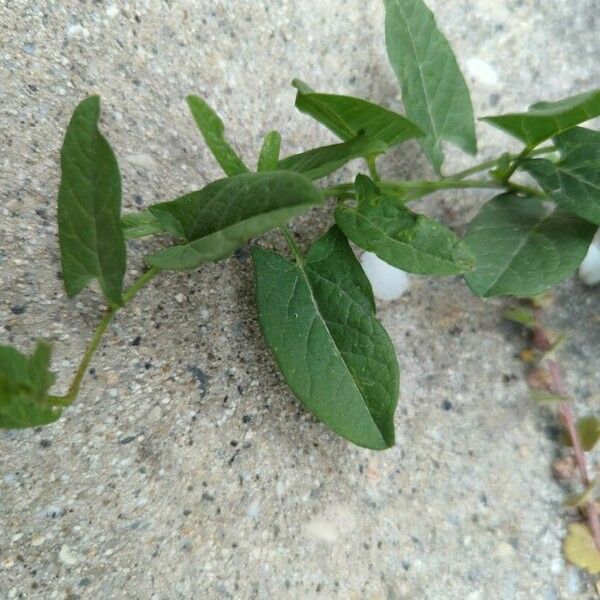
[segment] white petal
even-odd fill
[[[409,287],[410,283],[407,274],[403,271],[390,265],[382,260],[373,253],[369,252],[364,252],[360,258],[363,269],[369,280],[372,286],[374,295],[377,299],[384,300],[393,300],[400,297]]]

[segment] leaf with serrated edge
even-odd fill
[[[523,197],[510,193],[496,197],[484,205],[469,225],[465,240],[476,257],[476,269],[465,277],[471,291],[480,296],[512,295],[522,297],[529,297],[539,294],[569,276],[583,260],[595,233],[595,227],[585,221],[558,208],[550,213],[538,199]]]
[[[402,88],[402,99],[407,115],[428,136],[420,141],[435,170],[439,172],[443,161],[442,140],[447,140],[472,155],[477,152],[473,111],[468,88],[449,43],[437,26],[434,16],[422,0],[385,0],[386,16],[385,27],[388,58]]]
[[[188,95],[186,100],[195,121],[206,143],[217,161],[227,175],[232,176],[250,171],[226,140],[224,136],[224,126],[222,121],[214,110],[200,97],[193,95]]]
[[[311,246],[306,256],[294,263],[273,252],[257,248],[253,250],[260,323],[266,339],[273,352],[287,383],[302,403],[337,434],[360,446],[375,449],[386,449],[394,444],[393,414],[397,403],[399,379],[398,365],[391,340],[375,316],[374,302],[370,285],[341,231],[335,226]]]
[[[423,215],[419,215],[398,204],[397,199],[381,193],[372,181],[362,174],[356,177],[355,187],[358,203],[357,207],[341,204],[335,210],[335,221],[348,238],[363,249],[373,252],[388,264],[409,272],[434,275],[448,275],[464,273],[474,268],[474,259],[470,251],[452,231],[443,225]]]
[[[555,142],[561,151],[561,158],[557,163],[544,159],[524,159],[519,162],[520,166],[531,174],[554,202],[566,210],[596,224],[600,224],[600,132],[579,128],[575,128],[555,138]]]
[[[204,262],[219,260],[228,256],[250,239],[274,228],[282,226],[289,220],[323,201],[322,195],[309,179],[298,173],[287,171],[269,171],[261,173],[248,173],[215,181],[198,191],[190,193],[172,201],[153,205],[149,210],[166,231],[184,240],[185,244],[168,248],[146,258],[148,263],[161,269],[178,270],[187,270],[195,268]]]
[[[568,561],[577,566],[586,570],[591,574],[596,574],[600,572],[600,553],[595,546],[592,536],[588,527],[582,523],[571,523],[568,528],[568,534],[565,539],[563,549],[565,557]]]
[[[55,421],[60,417],[61,409],[54,406],[49,399],[47,393],[54,382],[54,376],[49,370],[51,349],[48,345],[40,342],[30,357],[9,346],[0,345],[0,428],[10,429],[30,427],[44,425]]]
[[[116,305],[121,305],[121,293],[126,265],[126,250],[124,237],[120,222],[121,196],[121,177],[116,159],[108,143],[97,128],[100,109],[100,100],[98,96],[90,96],[81,102],[74,111],[66,133],[61,152],[61,179],[58,197],[58,220],[62,270],[66,293],[71,297],[81,292],[92,279],[96,278],[109,302]]]
[[[163,228],[150,211],[142,211],[138,213],[129,213],[122,216],[121,221],[121,225],[126,239],[135,239],[155,234],[164,232]]]
[[[360,137],[347,142],[317,148],[298,154],[289,156],[279,161],[278,168],[282,170],[289,170],[299,172],[313,180],[327,176],[341,167],[349,161],[356,158],[367,156],[374,156],[384,153],[387,149],[387,145],[381,141],[369,138]]]
[[[258,172],[277,170],[277,166],[279,158],[281,143],[281,135],[276,131],[271,131],[265,136],[259,156],[257,167]]]
[[[318,93],[299,80],[293,80],[293,85],[297,88],[296,107],[302,112],[308,114],[327,127],[340,138],[345,141],[350,141],[358,136],[362,136],[383,142],[391,147],[407,140],[423,136],[423,132],[411,121],[395,112],[365,100],[348,96],[331,94]]]
[[[593,90],[554,102],[542,102],[532,105],[527,112],[484,117],[483,120],[505,131],[531,147],[535,146],[579,124],[587,121],[600,115],[600,90]]]

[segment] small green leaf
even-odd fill
[[[405,207],[399,205],[397,199],[381,193],[372,181],[364,175],[357,175],[355,189],[358,203],[357,208],[340,203],[335,212],[335,221],[347,237],[363,249],[373,252],[389,264],[409,272],[434,275],[447,275],[463,273],[474,268],[474,259],[470,251],[452,231],[443,225],[423,215],[417,215]]]
[[[520,306],[516,306],[504,311],[503,316],[504,318],[522,325],[528,328],[532,329],[536,327],[536,321],[534,312],[531,308]]]
[[[600,573],[600,553],[596,547],[592,536],[588,527],[583,523],[571,523],[568,528],[568,534],[565,539],[563,549],[565,557],[568,561],[577,566],[586,570],[591,574],[595,574]]]
[[[306,255],[292,262],[273,252],[257,248],[253,250],[260,321],[266,340],[273,351],[287,383],[302,403],[337,434],[360,446],[375,449],[384,449],[394,445],[393,415],[397,403],[399,380],[398,365],[391,340],[375,316],[374,302],[370,285],[341,231],[334,226],[313,245]]]
[[[593,416],[588,416],[577,419],[576,428],[582,447],[586,451],[591,451],[595,446],[600,438],[600,420]],[[566,446],[572,446],[572,441],[566,430],[563,437],[563,441]]]
[[[365,100],[348,96],[330,94],[316,93],[308,86],[299,80],[293,80],[293,85],[297,88],[296,107],[302,112],[308,114],[323,124],[344,141],[350,141],[358,136],[362,136],[380,141],[391,147],[410,139],[422,136],[423,132],[413,123],[397,113]]]
[[[588,487],[582,493],[578,494],[573,494],[569,496],[564,500],[563,505],[567,507],[573,508],[582,507],[589,503],[589,502],[593,501],[593,496],[595,491],[598,486],[599,482],[597,478],[596,480],[592,481]]]
[[[137,213],[129,213],[122,216],[121,221],[121,225],[126,239],[134,239],[164,232],[164,229],[150,211],[142,211]]]
[[[289,156],[279,161],[278,168],[284,170],[297,171],[314,180],[328,175],[336,170],[352,159],[370,155],[373,156],[384,153],[387,149],[385,142],[369,138],[359,137],[347,142],[317,148],[298,154]]]
[[[186,100],[195,121],[206,143],[217,161],[228,176],[232,176],[248,172],[248,169],[243,162],[225,139],[224,136],[224,126],[222,121],[212,108],[200,97],[193,95],[188,95]]]
[[[126,251],[124,235],[120,223],[121,193],[121,180],[117,161],[108,143],[97,128],[100,110],[100,100],[98,96],[90,96],[77,106],[67,129],[61,152],[61,179],[58,197],[58,215],[59,237],[64,284],[68,295],[72,297],[81,292],[92,279],[96,277],[108,301],[118,306],[122,303],[121,294],[126,264]]]
[[[49,370],[51,349],[48,345],[40,342],[30,358],[12,347],[0,345],[0,428],[13,429],[44,425],[55,421],[60,417],[61,409],[55,406],[47,392],[54,382],[54,376]]]
[[[323,201],[322,195],[309,179],[298,173],[287,171],[270,171],[261,173],[248,173],[215,181],[200,190],[185,195],[175,200],[150,206],[150,211],[166,231],[184,240],[185,244],[165,249],[147,258],[148,263],[161,269],[176,270],[187,270],[196,268],[203,262],[219,260],[228,256],[250,239],[274,228],[282,226],[289,220]]]
[[[438,28],[433,15],[422,0],[385,0],[386,16],[386,46],[390,62],[401,85],[403,102],[407,115],[428,136],[420,142],[437,173],[440,169],[444,158],[441,144],[442,140],[447,140],[470,154],[475,154],[477,149],[472,105],[468,89],[453,52],[446,38]]]
[[[526,297],[537,295],[568,277],[582,261],[595,234],[595,226],[558,208],[549,213],[538,199],[523,197],[510,193],[498,196],[484,205],[470,224],[465,239],[476,257],[476,269],[466,276],[467,283],[473,292],[480,296],[512,295]]]
[[[535,178],[546,193],[561,207],[595,224],[600,224],[600,132],[575,127],[554,139],[561,152],[561,158],[557,163],[546,159],[522,159],[519,164]]]
[[[523,113],[512,113],[503,115],[484,117],[483,120],[503,130],[522,141],[529,147],[533,147],[577,125],[600,115],[600,90],[594,90],[553,102],[541,102],[530,106],[528,111]]]
[[[260,172],[277,170],[277,166],[279,158],[281,142],[281,135],[276,131],[270,131],[265,137],[260,153],[257,166],[257,171]]]

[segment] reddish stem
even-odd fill
[[[591,483],[588,474],[585,454],[577,430],[574,415],[571,407],[568,402],[562,402],[559,407],[559,414],[571,439],[574,451],[576,461],[582,485],[587,489]],[[594,500],[591,500],[586,503],[586,512],[589,526],[596,548],[600,553],[600,518],[596,504]],[[562,396],[568,396],[568,391],[562,377],[558,363],[555,360],[549,359],[547,361],[548,367],[552,380],[554,392]]]

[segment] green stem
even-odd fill
[[[297,262],[300,263],[302,262],[303,258],[302,254],[299,248],[294,239],[292,234],[287,225],[285,225],[280,228],[281,232],[285,238],[292,253]]]
[[[83,378],[92,359],[108,326],[117,312],[131,301],[141,289],[159,273],[160,269],[152,267],[139,277],[123,294],[123,304],[119,307],[111,307],[107,309],[98,324],[91,339],[88,343],[81,361],[65,396],[52,396],[52,404],[63,406],[71,404],[76,398],[79,392]]]
[[[444,179],[459,180],[472,175],[494,168],[502,158],[502,156],[494,159],[487,160],[472,167],[445,177]],[[529,154],[530,156],[547,154],[555,151],[557,149],[553,146],[547,146],[531,151]],[[514,161],[516,160],[521,156],[518,154],[508,155],[509,160]]]
[[[534,149],[533,146],[528,145],[523,149],[521,153],[516,156],[512,161],[512,163],[504,175],[502,179],[503,183],[508,183],[510,178],[514,173],[517,169],[519,164],[519,160],[526,157],[530,155]]]
[[[376,155],[370,155],[366,157],[367,166],[372,179],[377,182],[380,178],[377,168],[376,163]]]

